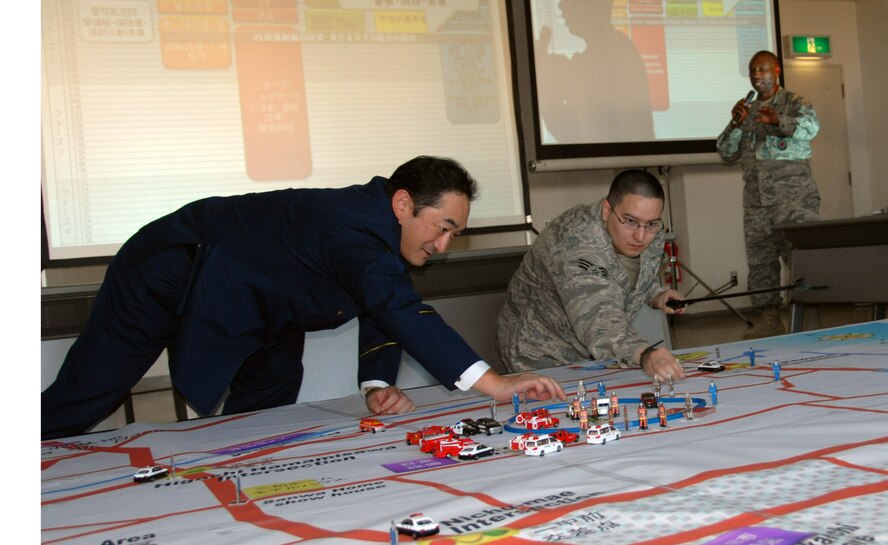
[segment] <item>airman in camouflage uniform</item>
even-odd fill
[[[810,102],[798,94],[781,89],[777,83],[780,70],[776,57],[768,52],[758,52],[750,62],[750,79],[759,96],[748,105],[742,100],[733,109],[734,118],[717,139],[717,150],[726,162],[735,162],[739,159],[743,170],[744,188],[743,194],[745,243],[749,270],[748,289],[753,290],[779,287],[780,283],[780,259],[789,264],[791,245],[783,233],[773,230],[774,224],[812,221],[818,219],[820,198],[810,170],[811,141],[819,131],[819,121]],[[752,295],[754,305],[763,311],[763,319],[754,331],[747,332],[746,339],[786,332],[775,311],[781,302],[779,292]]]
[[[598,360],[615,359],[624,367],[640,367],[640,352],[651,344],[632,328],[631,323],[643,304],[657,305],[665,311],[666,298],[681,299],[680,294],[661,286],[658,275],[664,247],[660,218],[663,201],[661,197],[642,199],[653,203],[651,216],[658,219],[640,225],[638,216],[632,217],[632,224],[619,217],[613,208],[622,209],[619,203],[611,204],[607,198],[591,205],[578,205],[552,220],[531,246],[522,263],[510,282],[505,303],[497,321],[497,346],[506,368],[513,372],[569,364],[592,359]],[[663,379],[669,373],[679,377],[684,375],[667,348],[649,351],[663,360]],[[617,246],[629,243],[629,256],[619,253]],[[635,273],[626,272],[625,263],[634,261]],[[622,242],[616,243],[608,229],[613,229]]]

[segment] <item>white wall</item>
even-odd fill
[[[861,69],[856,2],[844,0],[781,0],[779,5],[781,30],[782,35],[826,35],[831,37],[832,57],[823,61],[785,60],[784,64],[814,65],[823,64],[841,67],[844,80],[850,166],[853,182],[852,193],[853,216],[871,214],[873,199],[869,161],[870,150],[875,150],[867,140],[867,129],[868,117],[865,112],[863,84]],[[792,81],[786,81],[787,88],[792,90]],[[888,9],[888,3],[882,1],[882,9]]]
[[[869,208],[873,211],[884,209],[888,212],[888,155],[888,100],[888,62],[885,57],[888,45],[888,3],[884,0],[857,0],[857,17],[863,92],[863,106],[866,125],[866,143],[869,150],[869,163],[871,200]]]

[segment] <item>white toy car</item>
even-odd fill
[[[591,427],[586,431],[586,440],[587,444],[604,444],[610,440],[619,440],[621,436],[620,431],[608,424],[604,424]]]
[[[725,366],[720,364],[717,360],[711,360],[703,363],[700,363],[697,367],[698,371],[719,372],[725,370]]]
[[[393,523],[399,533],[409,535],[415,538],[437,534],[439,531],[439,524],[430,518],[419,513],[414,513],[400,521]]]
[[[524,443],[524,451],[525,455],[538,456],[543,457],[546,453],[555,452],[560,452],[563,448],[563,443],[547,434],[543,435],[535,435],[527,439]]]
[[[471,459],[476,460],[481,457],[492,455],[494,451],[492,447],[477,443],[466,446],[459,451],[458,456],[459,459],[464,460]]]
[[[133,476],[133,480],[137,483],[153,481],[159,478],[167,476],[169,474],[169,470],[165,467],[161,466],[150,466],[138,470]]]

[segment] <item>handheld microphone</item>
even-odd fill
[[[755,90],[750,90],[746,96],[744,103],[745,106],[748,107],[754,99],[756,94]],[[740,115],[739,113],[735,115],[732,121],[734,126],[737,126],[739,123],[739,119]]]

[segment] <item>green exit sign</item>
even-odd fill
[[[830,36],[800,36],[794,35],[784,37],[784,55],[790,58],[827,58],[831,56]]]

